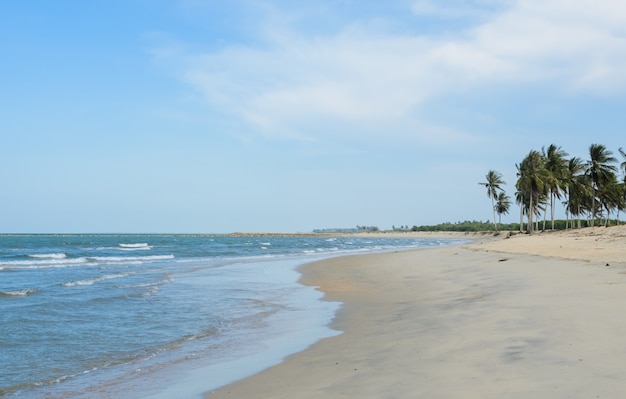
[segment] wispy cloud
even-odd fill
[[[390,130],[406,132],[432,140],[434,127],[420,119],[420,107],[432,98],[498,86],[515,87],[522,84],[548,85],[555,91],[602,94],[626,91],[626,4],[609,0],[519,0],[494,13],[492,5],[503,2],[456,2],[457,6],[444,8],[431,1],[414,2],[412,12],[442,16],[483,15],[487,6],[491,13],[488,19],[468,29],[443,36],[399,34],[381,30],[372,30],[367,21],[346,21],[344,30],[326,35],[307,35],[292,27],[266,25],[264,45],[255,47],[234,44],[212,52],[178,51],[181,78],[203,95],[211,106],[240,119],[262,134],[307,139],[358,131],[362,134],[388,135]],[[463,133],[442,127],[438,129],[448,134],[435,135],[442,140],[463,137]]]

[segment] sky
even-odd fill
[[[225,233],[241,231],[301,232],[324,228],[411,226],[493,218],[491,204],[481,183],[491,168],[503,174],[507,194],[514,198],[516,166],[529,151],[556,144],[571,155],[587,159],[590,144],[603,144],[622,161],[617,149],[626,146],[626,3],[613,0],[158,0],[56,1],[1,2],[0,7],[0,233]],[[519,221],[519,208],[515,204],[502,221]]]

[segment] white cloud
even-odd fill
[[[476,29],[464,46],[468,47],[502,61],[505,66],[497,77],[512,81],[521,80],[532,81],[551,80],[564,83],[565,88],[593,92],[602,92],[608,89],[622,91],[626,86],[626,82],[619,71],[626,67],[626,42],[623,35],[626,22],[626,6],[609,0],[595,1],[580,0],[572,1],[550,0],[551,1],[520,0],[515,7]],[[456,58],[462,63],[462,55]]]
[[[278,43],[270,50],[260,52],[250,49],[233,49],[217,53],[197,56],[188,68],[184,78],[200,91],[211,104],[228,109],[269,134],[292,135],[294,130],[302,130],[303,125],[311,125],[322,118],[340,123],[346,122],[385,123],[391,119],[404,118],[422,99],[429,95],[428,83],[422,79],[428,75],[421,70],[427,66],[421,55],[430,50],[420,38],[366,38],[348,35],[326,39],[308,40],[301,38],[294,38]]]
[[[351,21],[340,34],[311,37],[300,35],[298,31],[268,31],[266,47],[233,46],[209,53],[189,53],[181,55],[184,79],[201,93],[212,106],[243,120],[263,134],[313,139],[318,135],[359,133],[388,135],[391,129],[431,137],[433,127],[416,118],[416,112],[423,103],[434,97],[499,85],[514,87],[522,83],[547,84],[558,90],[600,94],[626,91],[626,79],[622,71],[626,68],[626,3],[609,0],[519,0],[481,24],[465,31],[443,37],[402,35],[364,30]],[[414,12],[437,14],[482,12],[484,7],[465,3],[446,11],[433,2],[419,1],[413,7]],[[455,138],[463,133],[448,131]],[[449,141],[450,135],[436,136]]]

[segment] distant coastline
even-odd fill
[[[323,232],[316,233],[314,232],[305,233],[297,232],[293,233],[285,232],[238,232],[223,234],[223,236],[240,237],[325,237],[347,237],[351,236],[358,237],[368,237],[419,238],[469,238],[474,237],[479,238],[493,236],[494,231],[470,232],[442,231],[379,231],[377,232],[356,232],[352,233],[342,232],[337,233]]]

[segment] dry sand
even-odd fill
[[[333,325],[344,334],[322,340],[304,351],[288,357],[283,363],[250,377],[207,394],[206,398],[430,398],[626,398],[626,263],[626,228],[614,227],[486,240],[463,246],[337,258],[308,265],[303,268],[303,283],[320,287],[327,299],[344,303]]]

